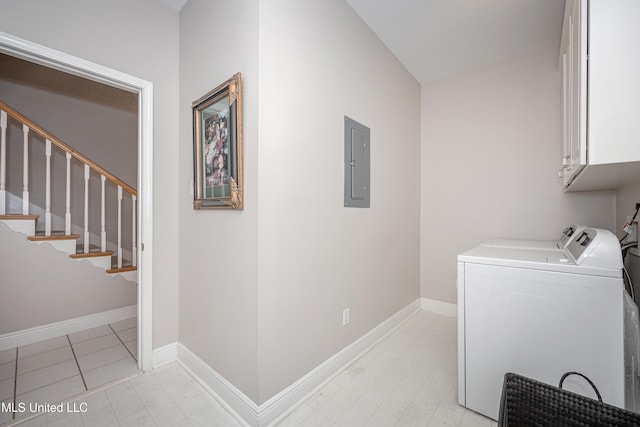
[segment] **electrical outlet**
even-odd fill
[[[350,309],[348,308],[343,310],[343,326],[347,326],[350,322]]]

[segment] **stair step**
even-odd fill
[[[81,253],[71,254],[70,257],[74,259],[90,258],[94,257],[107,256],[111,256],[113,255],[113,251],[108,251],[104,252],[96,251],[98,252]]]
[[[37,220],[39,217],[39,215],[32,215],[12,214],[7,214],[3,215],[0,215],[0,220]]]
[[[27,238],[31,241],[41,241],[64,240],[77,240],[80,236],[77,234],[65,235],[63,231],[56,231],[52,232],[50,236],[45,236],[43,232],[36,232],[36,236],[30,236]]]
[[[132,271],[137,271],[137,267],[135,266],[124,266],[120,268],[114,268],[107,270],[106,269],[106,273],[111,274],[122,273]]]
[[[12,230],[23,234],[28,237],[34,235],[36,232],[36,223],[39,215],[4,214],[6,215],[0,215],[0,221],[6,225]]]

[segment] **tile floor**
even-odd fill
[[[493,421],[457,405],[457,319],[425,311],[421,311],[406,322],[362,357],[353,363],[325,386],[297,408],[278,425],[282,427],[333,426],[349,427],[362,426],[442,426],[487,427],[497,425]]]
[[[456,319],[423,311],[414,316],[308,398],[276,425],[281,427],[336,426],[450,426],[471,427],[496,426],[495,422],[457,405],[456,374],[457,358]],[[86,412],[49,413],[30,418],[20,427],[47,426],[90,426],[94,427],[107,426],[241,426],[238,422],[217,402],[176,362],[84,396],[75,403],[85,403]]]
[[[8,410],[10,404],[19,409],[18,403],[22,402],[27,409],[32,405],[57,402],[76,396],[123,377],[129,376],[137,372],[137,321],[135,317],[115,323],[0,352],[0,424],[25,417],[30,414],[28,409],[24,412]]]

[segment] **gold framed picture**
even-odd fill
[[[244,209],[243,195],[242,118],[242,89],[241,74],[237,73],[228,80],[192,103],[193,118],[194,170],[194,209],[231,209],[240,210]]]

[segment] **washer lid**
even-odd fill
[[[566,248],[570,242],[580,235],[581,232],[588,227],[578,224],[572,224],[564,229],[558,240],[534,240],[512,239],[493,239],[481,244],[484,246],[507,247],[525,249],[561,250]]]
[[[556,250],[561,251],[560,246],[558,241],[546,240],[531,240],[509,239],[493,239],[483,243],[482,246],[487,246],[508,248],[527,249]]]
[[[517,268],[522,268],[580,274],[619,278],[622,278],[622,265],[618,268],[612,268],[606,265],[597,266],[597,257],[582,265],[578,264],[568,256],[566,251],[512,248],[489,246],[481,245],[458,255],[458,262],[493,265]]]

